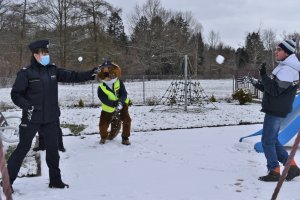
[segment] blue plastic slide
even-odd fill
[[[300,95],[297,95],[293,103],[293,108],[292,112],[287,115],[287,116],[283,121],[281,125],[279,133],[278,138],[281,144],[284,145],[296,135],[300,129]],[[263,150],[261,142],[259,142],[254,145],[254,149],[258,152],[263,152]],[[250,135],[240,138],[240,142],[242,142],[243,139],[248,137],[257,136],[262,134],[262,130],[260,130]]]

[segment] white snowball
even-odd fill
[[[219,64],[222,64],[223,63],[225,59],[222,55],[218,55],[216,58],[216,62]]]
[[[83,57],[79,56],[78,59],[78,60],[80,63],[83,59]]]

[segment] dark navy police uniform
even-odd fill
[[[60,113],[58,102],[58,82],[82,82],[94,79],[93,70],[84,72],[76,72],[58,68],[54,65],[50,64],[43,66],[32,56],[31,63],[28,67],[21,69],[18,73],[14,84],[11,91],[11,96],[13,103],[22,109],[22,119],[19,128],[20,141],[17,147],[8,160],[8,169],[11,185],[14,182],[20,169],[22,163],[26,155],[31,147],[32,141],[38,130],[41,130],[44,134],[46,153],[46,160],[49,170],[50,185],[58,185],[62,183],[59,165],[58,140],[59,124],[58,124]],[[41,48],[48,49],[48,41],[43,40],[31,43],[29,47],[32,51],[37,48]],[[28,118],[28,110],[33,109],[31,118]]]

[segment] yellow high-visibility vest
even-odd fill
[[[107,95],[109,100],[113,101],[117,101],[119,99],[116,95],[120,88],[120,83],[119,79],[114,83],[113,88],[114,93],[110,91],[105,87],[103,83],[102,82],[99,86],[103,92]],[[107,112],[111,113],[115,111],[115,107],[112,107],[107,105],[103,103],[102,104],[102,110],[106,111]],[[125,103],[128,104],[129,100],[130,99],[126,98]]]

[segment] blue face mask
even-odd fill
[[[45,66],[49,64],[50,62],[50,56],[48,55],[44,55],[46,56],[42,56],[40,62],[40,64]]]

